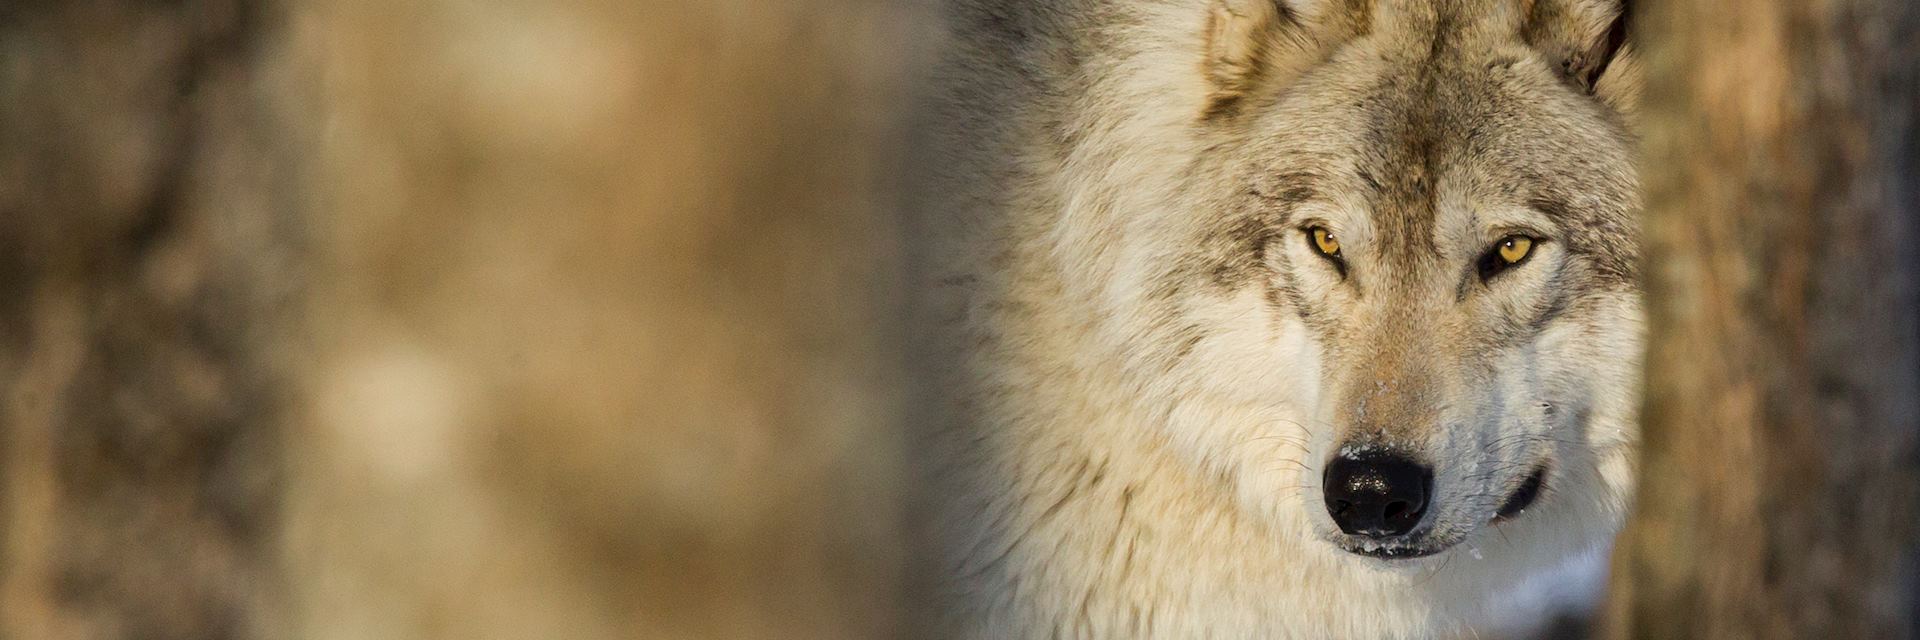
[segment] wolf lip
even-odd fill
[[[1339,544],[1343,550],[1358,555],[1381,559],[1392,560],[1412,559],[1434,555],[1443,549],[1439,547],[1419,547],[1379,546],[1367,547],[1350,544]]]

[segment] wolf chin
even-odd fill
[[[951,40],[921,174],[920,231],[931,243],[922,304],[943,392],[927,403],[944,630],[963,636],[1405,638],[1529,633],[1564,609],[1590,606],[1631,494],[1642,328],[1631,117],[1637,80],[1619,3],[1585,0],[962,0],[950,11]]]

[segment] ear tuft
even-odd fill
[[[1538,0],[1532,6],[1523,35],[1528,43],[1558,65],[1568,81],[1585,92],[1617,104],[1622,101],[1606,95],[1601,86],[1609,71],[1625,66],[1615,62],[1626,58],[1627,38],[1631,20],[1631,0]],[[1613,85],[1632,85],[1630,81],[1608,82]]]
[[[1205,31],[1203,71],[1210,87],[1201,119],[1208,120],[1228,116],[1236,112],[1242,100],[1261,84],[1272,54],[1284,30],[1297,24],[1294,15],[1278,0],[1212,0]]]
[[[1623,51],[1631,15],[1631,3],[1627,0],[1622,0],[1619,8],[1601,37],[1595,38],[1587,50],[1577,55],[1569,70],[1576,82],[1592,94],[1596,93],[1600,79]]]

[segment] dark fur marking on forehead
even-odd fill
[[[1557,224],[1568,225],[1579,222],[1573,215],[1571,209],[1563,199],[1550,195],[1537,195],[1528,200],[1528,206],[1533,209],[1542,213]]]
[[[1281,205],[1291,206],[1314,198],[1319,193],[1311,186],[1300,185],[1286,188],[1285,190],[1271,194],[1257,193],[1255,194]]]
[[[1273,175],[1249,188],[1250,194],[1279,206],[1288,208],[1315,197],[1318,193],[1314,185],[1321,178],[1319,174],[1311,172],[1290,172]]]
[[[1445,164],[1445,115],[1433,105],[1439,82],[1432,69],[1421,68],[1415,78],[1385,77],[1375,91],[1382,108],[1373,109],[1366,140],[1371,147],[1363,157],[1372,161],[1372,168],[1361,168],[1363,172],[1383,177],[1368,198],[1368,207],[1375,225],[1376,251],[1393,270],[1415,270],[1419,256],[1432,253],[1432,231],[1437,202],[1436,181]],[[1415,90],[1401,97],[1410,81]]]

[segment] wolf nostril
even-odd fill
[[[1432,475],[1431,469],[1404,456],[1375,450],[1351,454],[1343,453],[1330,462],[1324,480],[1326,507],[1338,527],[1346,533],[1379,539],[1402,535],[1414,530],[1423,515],[1431,489]]]

